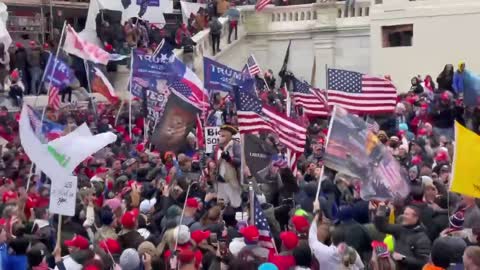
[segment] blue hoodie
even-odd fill
[[[454,74],[452,85],[453,90],[454,90],[456,94],[463,93],[464,89],[464,74],[466,73],[457,71]]]
[[[26,270],[28,269],[28,265],[27,256],[25,255],[8,255],[6,258],[6,262],[4,270]]]
[[[7,252],[8,248],[6,243],[4,243],[0,245],[0,270],[3,270],[7,269],[5,267],[7,260]]]

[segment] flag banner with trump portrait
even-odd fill
[[[369,130],[367,123],[357,116],[349,113],[340,107],[336,106],[332,116],[332,121],[324,157],[324,165],[339,172],[350,176],[360,182],[360,194],[363,200],[375,199],[380,200],[388,200],[396,198],[404,198],[408,195],[410,191],[406,172],[373,132]]]

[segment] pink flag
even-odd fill
[[[70,25],[67,25],[65,42],[63,47],[66,52],[77,56],[83,59],[91,61],[95,63],[106,65],[110,59],[110,54],[101,48],[94,44],[84,40],[80,37]]]

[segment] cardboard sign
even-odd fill
[[[218,144],[219,140],[219,135],[220,127],[205,127],[205,137],[206,153],[212,153],[216,145]],[[237,134],[233,136],[233,139],[237,141],[238,142],[240,142],[240,135],[238,132]]]
[[[58,179],[53,178],[51,186],[50,198],[49,209],[50,213],[53,213],[66,216],[75,216],[75,208],[77,188],[77,176],[70,176],[66,178],[63,177]]]

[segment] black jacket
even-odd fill
[[[405,259],[399,262],[398,265],[400,270],[421,270],[424,265],[428,262],[431,249],[431,242],[425,231],[423,226],[419,224],[410,226],[395,224],[388,224],[387,218],[384,216],[376,216],[374,222],[376,229],[381,232],[393,235],[395,242],[395,251],[405,256]]]
[[[343,222],[336,227],[341,228],[345,233],[345,241],[347,245],[353,247],[358,253],[361,257],[363,261],[369,261],[371,254],[371,244],[372,240],[366,229],[360,224],[354,220],[350,220]]]

